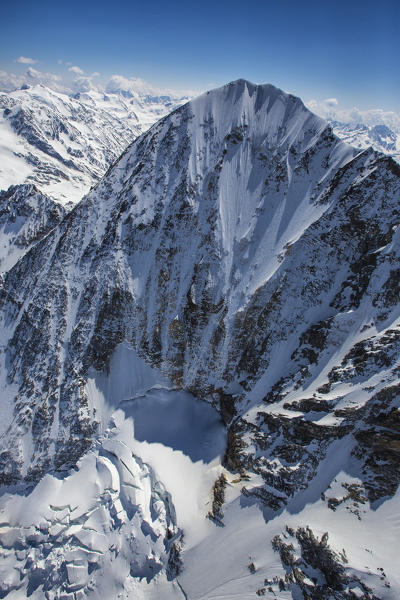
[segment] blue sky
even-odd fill
[[[77,1],[59,2],[40,0],[36,2],[22,0],[14,3],[8,2],[2,6],[0,26],[0,69],[21,74],[28,64],[14,62],[21,56],[35,60],[34,68],[67,77],[69,66],[78,66],[86,73],[98,72],[103,80],[116,73],[128,77],[139,77],[161,87],[202,90],[242,77],[258,83],[268,82],[301,96],[304,100],[336,97],[342,105],[400,111],[400,0],[319,0],[242,0],[164,1]]]

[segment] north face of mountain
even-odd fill
[[[344,525],[339,538],[353,548],[351,565],[321,537],[292,519],[313,519],[318,529],[320,513],[344,523],[366,519],[374,531],[374,513],[394,499],[400,478],[398,437],[399,309],[399,224],[400,170],[393,160],[370,149],[361,152],[338,139],[324,120],[309,112],[300,100],[269,85],[259,86],[240,80],[201,96],[174,111],[133,142],[92,191],[42,240],[5,275],[1,293],[4,339],[2,355],[4,441],[1,468],[2,484],[25,486],[56,473],[60,478],[94,452],[103,455],[105,440],[123,434],[132,401],[155,390],[189,392],[217,407],[228,431],[224,464],[229,477],[227,497],[217,469],[209,518],[223,529],[223,504],[227,502],[227,543],[232,543],[235,518],[242,508],[261,507],[266,524],[283,514],[280,528],[291,521],[290,546],[286,553],[280,529],[274,546],[288,575],[286,559],[299,568],[291,575],[251,589],[262,596],[267,588],[290,595],[301,578],[306,595],[313,571],[326,598],[335,592],[349,599],[355,585],[385,586],[378,574],[366,574]],[[162,571],[174,552],[168,544],[168,522],[173,524],[171,536],[178,545],[179,521],[162,519],[163,551],[153,548]],[[223,561],[219,543],[203,543],[187,554],[206,561]],[[314,560],[315,548],[321,548],[338,574],[334,582],[324,580],[324,564]],[[113,442],[113,465],[118,471],[128,446],[131,461],[135,450],[123,438],[126,449]],[[198,590],[192,597],[208,597],[198,577],[195,582],[183,570],[182,584]],[[243,577],[257,574],[257,560],[248,559]],[[120,494],[129,521],[129,498]],[[99,485],[109,485],[100,465]],[[150,532],[158,528],[157,519],[147,520]],[[382,518],[378,523],[388,533],[390,522]],[[243,542],[247,558],[253,536]],[[148,499],[158,487],[152,477]],[[119,481],[137,486],[137,479],[126,482],[119,470]],[[307,512],[308,504],[318,505],[316,512]],[[213,591],[226,584],[215,580]]]
[[[345,355],[365,325],[364,302],[368,305],[368,322],[390,322],[392,308],[390,291],[396,276],[387,266],[389,253],[395,265],[398,174],[393,162],[372,152],[357,153],[334,137],[324,121],[311,114],[299,100],[269,86],[254,86],[242,81],[203,96],[176,111],[133,144],[106,177],[54,232],[5,278],[7,307],[20,311],[9,340],[9,358],[13,382],[21,381],[19,406],[32,407],[33,412],[18,411],[22,426],[30,432],[38,406],[33,398],[39,393],[45,422],[56,427],[60,450],[73,441],[75,450],[94,433],[95,421],[89,410],[77,410],[84,397],[75,370],[84,380],[89,367],[104,369],[116,345],[126,339],[153,364],[165,372],[179,385],[205,398],[220,391],[234,396],[236,405],[245,398],[257,403],[271,394],[291,372],[296,381],[314,380],[319,370],[319,357],[325,352],[324,364],[341,348]],[[40,338],[34,357],[18,350],[33,335],[32,325]],[[53,422],[64,392],[71,398],[58,415],[58,424]],[[50,332],[57,314],[54,336],[42,335],[43,325]],[[34,359],[35,375],[30,382],[30,360]],[[29,272],[35,286],[23,286]],[[31,321],[34,312],[42,326],[38,329]],[[22,460],[34,470],[36,459]],[[40,448],[51,442],[41,435]],[[43,450],[36,451],[32,451],[39,461]],[[77,440],[70,423],[76,423]],[[35,368],[39,356],[41,373]],[[335,343],[327,343],[331,334]]]

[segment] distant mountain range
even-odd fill
[[[361,123],[355,124],[339,122],[335,119],[328,119],[328,122],[332,125],[334,133],[343,140],[357,148],[364,149],[371,147],[378,151],[391,156],[399,162],[400,156],[400,130],[396,130],[390,129],[386,124],[380,124],[371,126]]]
[[[26,86],[22,89],[0,94],[0,189],[7,189],[10,184],[33,183],[44,193],[61,203],[76,203],[104,174],[109,167],[133,140],[160,118],[170,112],[187,99],[168,96],[155,96],[142,92],[117,90],[108,94],[92,90],[69,95],[57,92],[42,85]]]

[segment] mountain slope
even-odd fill
[[[273,521],[265,543],[254,532],[257,556],[265,545],[289,523],[300,555],[299,569],[291,577],[270,581],[264,588],[256,577],[248,584],[258,565],[239,567],[241,598],[264,594],[268,586],[284,598],[307,591],[315,574],[323,598],[335,592],[348,599],[357,585],[365,597],[392,597],[382,578],[363,569],[356,544],[346,532],[348,519],[371,521],[374,510],[385,515],[385,500],[395,495],[399,481],[398,416],[399,322],[398,289],[400,172],[394,161],[371,150],[360,152],[336,138],[327,123],[307,110],[300,100],[271,86],[258,86],[239,80],[180,107],[137,139],[81,203],[5,275],[1,295],[4,349],[2,370],[8,409],[3,409],[4,437],[2,484],[10,486],[37,481],[50,471],[64,472],[102,445],[108,431],[122,430],[129,418],[128,401],[153,387],[184,390],[217,406],[228,431],[224,462],[230,482],[225,496],[215,485],[211,520],[224,524],[220,503],[227,500],[226,531],[209,530],[205,538],[187,547],[187,565],[181,579],[189,598],[212,598],[221,585],[229,598],[235,597],[225,578],[231,562],[249,552],[250,538],[241,545],[226,540],[242,527],[259,531],[260,520]],[[334,511],[341,526],[333,547],[304,529],[308,517],[319,536]],[[327,583],[324,566],[311,558],[319,542],[339,575]],[[211,555],[220,563],[209,590],[199,574]],[[159,375],[148,380],[134,370],[139,355]],[[226,563],[211,550],[232,543],[232,557]],[[282,536],[273,546],[287,568]],[[340,557],[341,543],[351,550],[348,568]],[[377,543],[373,569],[385,550]],[[397,566],[389,563],[383,565],[393,579]],[[134,351],[119,361],[125,343]],[[389,531],[391,522],[380,519],[381,531]],[[366,596],[369,585],[383,594]],[[250,519],[241,522],[241,516],[245,506]],[[216,477],[222,467],[212,463]],[[239,471],[233,480],[228,471]]]
[[[42,239],[45,235],[59,223],[65,215],[65,211],[63,207],[38,191],[33,185],[25,184],[11,187],[6,191],[0,192],[0,244],[1,250],[0,271],[7,271],[36,243]]]
[[[0,118],[1,146],[0,188],[7,189],[11,184],[33,183],[46,193],[61,203],[70,202],[76,203],[100,178],[130,142],[162,116],[180,104],[184,99],[165,96],[157,97],[142,93],[103,93],[93,90],[71,96],[51,90],[41,84],[0,95],[0,107],[2,114]]]

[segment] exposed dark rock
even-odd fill
[[[225,489],[227,484],[227,480],[226,476],[223,472],[216,480],[213,486],[212,493],[212,508],[208,516],[219,523],[223,523],[222,522],[224,515],[222,509],[223,505],[225,501]]]
[[[303,599],[326,600],[333,598],[340,600],[355,600],[359,597],[352,590],[354,583],[363,590],[365,600],[380,600],[362,580],[356,574],[346,569],[347,558],[344,550],[339,554],[329,546],[328,541],[329,537],[327,531],[319,540],[310,528],[299,527],[295,532],[287,528],[283,538],[279,534],[273,538],[272,545],[275,551],[279,552],[280,558],[286,572],[284,579],[279,581],[279,590],[291,590],[293,594],[300,592]],[[297,540],[299,550],[297,551],[294,544]],[[285,538],[291,540],[286,543]]]
[[[309,485],[332,444],[348,435],[361,449],[369,447],[365,484],[383,456],[391,466],[389,492],[393,491],[397,475],[394,415],[368,422],[369,410],[354,411],[331,391],[336,383],[359,383],[384,370],[389,381],[393,381],[399,353],[399,334],[394,325],[398,250],[397,239],[399,176],[393,164],[371,150],[360,153],[342,145],[323,121],[310,114],[300,101],[268,86],[257,87],[242,81],[216,92],[217,110],[209,98],[182,106],[135,141],[87,197],[44,237],[4,276],[0,293],[1,310],[11,336],[6,349],[8,381],[16,386],[15,419],[6,439],[15,463],[6,473],[20,473],[20,438],[34,432],[29,478],[72,463],[96,440],[97,420],[84,388],[91,368],[106,372],[116,346],[124,340],[179,387],[216,404],[229,431],[224,465],[242,475],[250,469],[264,478],[266,488],[253,491],[275,507],[283,505],[298,491]],[[248,404],[264,396],[266,408],[255,423],[246,413]],[[272,218],[281,221],[283,209],[288,219],[269,254]],[[272,100],[283,106],[280,125],[272,130],[267,120]],[[333,395],[321,400],[308,389],[329,363],[330,372],[317,393]],[[383,327],[358,343],[366,314]],[[302,202],[311,215],[309,226],[299,229],[293,216]],[[58,424],[54,458],[49,461],[50,433],[57,414]],[[230,197],[223,177],[233,177],[232,189],[246,189],[246,197]],[[280,401],[304,416],[266,410]],[[288,120],[301,113],[300,131],[288,127]],[[322,413],[335,411],[335,424],[324,425]],[[295,390],[302,399],[286,403],[285,396]],[[231,169],[238,160],[250,170]],[[221,117],[230,107],[233,122]],[[242,202],[248,203],[248,215],[241,210]],[[62,131],[55,122],[54,137]],[[307,195],[304,191],[304,177],[308,177]],[[342,157],[333,166],[332,155]]]
[[[245,445],[240,435],[241,432],[245,430],[245,425],[239,421],[241,420],[236,420],[227,428],[227,444],[223,464],[230,470],[234,472],[242,470],[242,463],[240,454]]]

